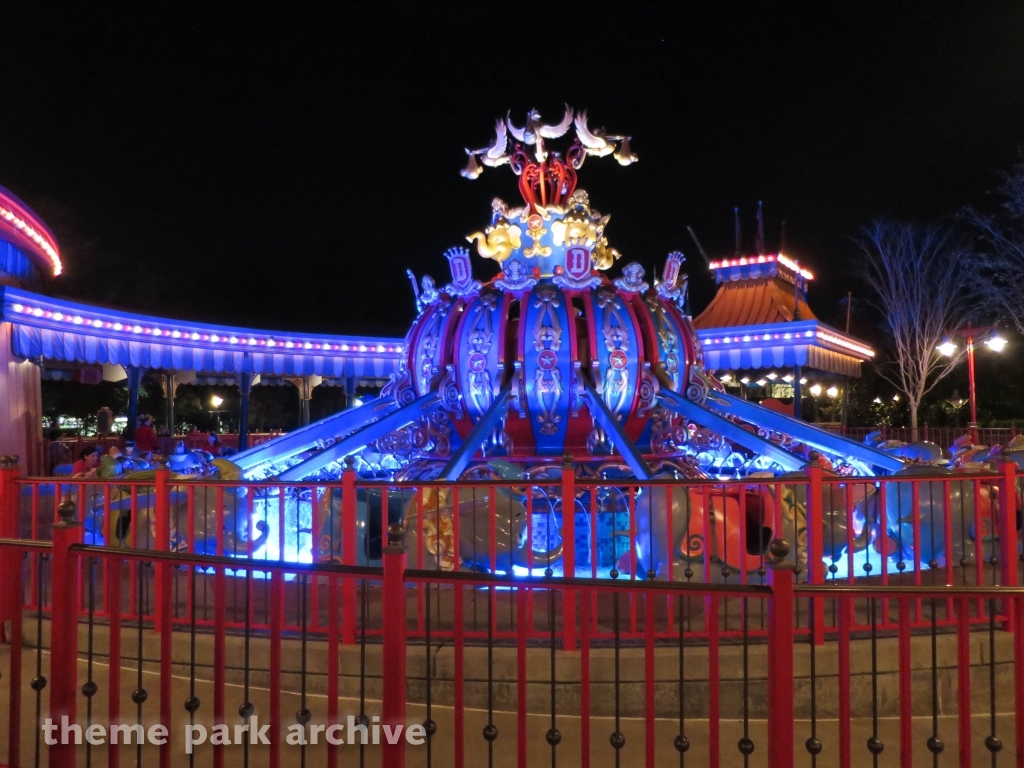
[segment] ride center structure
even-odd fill
[[[451,281],[441,287],[427,275],[415,286],[418,314],[405,340],[400,366],[378,398],[232,457],[247,480],[310,484],[336,482],[350,466],[361,478],[413,485],[419,480],[523,482],[522,494],[498,491],[497,505],[509,508],[508,545],[497,565],[503,572],[532,563],[555,564],[566,543],[545,533],[560,528],[562,501],[548,497],[528,481],[557,479],[568,465],[581,480],[639,484],[647,481],[770,478],[801,471],[814,450],[840,475],[860,476],[895,473],[905,462],[890,454],[843,438],[731,394],[705,369],[703,347],[687,309],[683,253],[670,252],[654,287],[637,261],[624,265],[618,278],[607,273],[621,258],[608,239],[609,216],[599,212],[578,183],[577,173],[588,156],[612,155],[624,166],[636,161],[627,138],[589,129],[587,113],[567,109],[559,125],[545,125],[536,111],[528,112],[525,127],[499,119],[491,146],[470,151],[465,177],[476,178],[485,166],[508,165],[518,177],[521,206],[494,199],[488,224],[467,237],[482,258],[496,262],[500,270],[489,279],[477,276],[467,247],[447,250]],[[677,518],[676,532],[699,515],[699,503],[682,492],[669,508],[655,493],[639,493],[636,508],[650,511],[651,525],[637,537],[636,555],[649,561],[643,568],[661,574],[668,558],[686,557],[675,544],[659,540],[655,519]],[[361,557],[373,561],[379,552],[381,532],[391,523],[404,522],[408,533],[420,512],[406,497],[367,491],[360,496]],[[598,557],[601,569],[613,569],[624,553],[615,514],[629,514],[622,497],[597,501],[612,516],[597,534],[597,551],[591,551],[588,502],[577,500],[577,565]],[[326,492],[313,501],[290,500],[285,507],[307,524],[320,519],[318,551],[301,557],[337,557],[342,537],[339,493]],[[458,502],[450,491],[431,487],[425,505],[481,524],[460,528],[486,530],[492,521],[488,492]],[[452,562],[436,539],[453,525],[436,523],[429,542],[406,536],[409,548],[426,547],[439,567],[485,567],[482,542],[460,538],[460,563]],[[274,502],[268,501],[268,526],[275,531]],[[769,507],[777,504],[767,486],[759,486]],[[528,537],[534,541],[530,559],[522,551]],[[737,508],[720,515],[744,515]]]
[[[614,280],[606,273],[621,259],[606,235],[610,216],[599,213],[576,179],[586,157],[613,154],[623,166],[636,161],[627,138],[590,130],[586,113],[568,109],[559,125],[547,125],[531,110],[524,128],[499,119],[493,145],[471,152],[464,176],[476,178],[484,165],[509,165],[517,177],[523,204],[513,207],[495,198],[489,224],[468,236],[480,256],[498,263],[500,271],[488,280],[477,279],[468,249],[459,246],[446,252],[452,281],[440,288],[426,275],[417,294],[418,315],[406,338],[400,368],[377,399],[235,457],[248,479],[275,477],[286,481],[338,478],[349,455],[363,475],[397,479],[456,479],[495,458],[523,467],[544,466],[570,453],[581,470],[614,463],[643,481],[667,472],[692,479],[800,470],[807,462],[805,446],[825,454],[839,471],[854,474],[897,471],[903,463],[891,456],[732,396],[704,368],[703,348],[686,307],[687,280],[680,251],[667,255],[660,280],[651,287],[639,262],[627,263]],[[576,134],[564,153],[548,146],[572,131]]]

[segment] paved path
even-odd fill
[[[184,725],[189,721],[182,704],[189,694],[189,679],[176,676],[173,681],[172,765],[189,765],[184,749]],[[485,711],[469,710],[466,715],[466,765],[472,768],[488,765],[487,744],[480,734],[488,719]],[[439,725],[431,756],[433,766],[453,766],[453,712],[448,707],[434,707],[433,716]],[[500,734],[494,743],[493,766],[516,766],[516,715],[502,712],[494,717]],[[551,749],[543,738],[551,723],[548,715],[531,715],[528,719],[529,766],[552,766]],[[579,766],[580,737],[578,717],[563,716],[556,721],[563,738],[556,751],[557,766]],[[614,766],[614,752],[607,739],[614,729],[612,719],[602,717],[591,719],[592,767]],[[644,722],[638,719],[623,719],[621,729],[626,738],[620,767],[644,766]],[[22,765],[33,766],[35,751],[35,695],[26,682],[23,688]],[[656,729],[656,765],[680,766],[673,742],[679,730],[676,720],[658,719]],[[707,766],[708,729],[706,721],[691,720],[685,729],[692,746],[686,757],[685,766]],[[721,735],[723,766],[744,766],[736,745],[743,732],[741,721],[723,721]],[[898,722],[890,717],[879,721],[879,736],[886,745],[878,764],[895,767],[899,762]],[[957,759],[957,723],[955,717],[943,716],[939,722],[939,733],[946,746],[938,765],[953,766]],[[816,764],[821,768],[836,766],[837,721],[820,721],[818,734],[825,747]],[[856,719],[853,724],[854,766],[871,765],[865,742],[871,734],[870,719]],[[975,765],[990,765],[990,758],[983,741],[989,732],[988,718],[978,717],[973,720],[972,747]],[[932,764],[924,743],[931,734],[931,718],[914,718],[914,764]],[[749,766],[767,766],[766,721],[756,720],[750,722],[749,735],[756,745]],[[153,724],[159,701],[159,681],[156,673],[144,671],[143,684],[150,696],[143,706],[143,724]],[[124,722],[136,723],[137,711],[130,698],[136,684],[136,669],[122,670],[122,712]],[[1015,747],[1011,715],[999,715],[996,728],[1005,744],[997,765],[1011,765]],[[195,721],[211,727],[213,694],[210,682],[196,682],[196,694],[202,702]],[[92,722],[106,722],[105,665],[94,665],[94,678],[100,687]],[[227,687],[227,723],[241,722],[236,710],[244,700],[243,688],[232,684]],[[326,699],[319,695],[309,695],[306,702],[313,724],[326,722]],[[812,765],[802,743],[811,730],[808,721],[796,721],[798,766]],[[411,768],[428,765],[426,746],[407,746],[407,765]],[[306,766],[326,765],[324,743],[306,746]],[[359,766],[359,746],[342,745],[338,766]],[[293,693],[282,693],[282,710],[290,720],[301,707],[300,697]],[[248,764],[256,768],[268,765],[268,748],[259,746],[249,748]],[[282,744],[282,765],[300,766],[302,748]],[[253,688],[250,696],[258,715],[269,712],[268,691]],[[208,744],[196,747],[195,765],[204,766],[212,764],[212,749]],[[227,748],[228,765],[244,765],[244,748],[235,745]],[[358,699],[345,698],[339,703],[342,717],[359,714]],[[158,748],[148,745],[142,748],[142,765],[157,766]],[[6,726],[8,709],[7,686],[0,683],[0,721]],[[107,746],[91,748],[91,766],[106,765]],[[135,765],[136,746],[122,746],[121,766]],[[365,766],[380,765],[379,747],[365,747]],[[9,647],[0,648],[0,674],[8,681]],[[409,722],[420,722],[426,717],[423,706],[409,706]],[[26,648],[23,658],[28,671],[35,668],[35,651]],[[0,732],[0,756],[7,757],[7,727]],[[90,765],[85,745],[79,747],[79,767]],[[368,701],[367,715],[379,714],[379,701]],[[85,721],[84,699],[80,698],[79,721]],[[79,668],[79,681],[87,679],[84,661]],[[48,706],[46,690],[41,697],[44,717]],[[41,746],[40,764],[46,764],[46,746]],[[44,651],[43,666],[49,665]]]

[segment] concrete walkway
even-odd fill
[[[493,716],[499,738],[494,742],[493,763],[489,762],[487,744],[481,734],[487,722],[487,712],[475,708],[466,712],[465,743],[467,766],[516,766],[516,714],[504,711]],[[22,696],[22,765],[34,764],[36,736],[36,695],[28,685],[36,663],[35,650],[26,648],[23,657],[25,672]],[[184,729],[189,717],[182,704],[190,694],[190,679],[177,674],[173,679],[172,765],[186,766]],[[453,711],[450,707],[434,706],[431,714],[439,726],[430,751],[432,766],[454,765]],[[555,752],[557,766],[580,765],[580,721],[577,715],[560,715],[555,723],[563,737]],[[545,741],[551,715],[533,714],[528,717],[528,757],[530,766],[552,766],[551,748]],[[610,717],[591,717],[591,766],[614,766],[614,751],[608,742],[615,725]],[[620,723],[627,742],[622,750],[620,767],[645,765],[644,721],[629,717]],[[656,724],[656,765],[679,766],[681,757],[672,744],[680,731],[677,719],[659,718]],[[685,757],[685,766],[708,766],[708,721],[691,717],[685,731],[692,746]],[[742,722],[732,719],[721,722],[722,766],[745,765],[736,745],[743,734]],[[899,762],[898,720],[888,717],[880,719],[878,736],[886,744],[878,765],[895,767]],[[838,721],[831,719],[818,722],[818,737],[825,747],[816,764],[824,768],[836,765]],[[957,721],[953,715],[939,717],[939,734],[945,745],[938,765],[955,766],[957,759]],[[143,682],[149,696],[142,708],[142,723],[148,727],[156,722],[160,686],[158,676],[144,665]],[[871,734],[871,719],[857,716],[853,723],[854,765],[869,765],[871,757],[864,744]],[[122,670],[122,722],[137,723],[138,709],[130,700],[138,672],[129,665]],[[990,765],[990,756],[983,743],[991,728],[987,716],[973,718],[972,749],[976,765]],[[766,721],[759,719],[750,721],[749,738],[756,744],[748,766],[767,766]],[[925,744],[931,733],[931,718],[914,718],[914,764],[932,764]],[[1015,747],[1012,717],[1003,713],[997,717],[997,731],[1004,745],[997,764],[1010,765]],[[99,686],[91,722],[106,723],[106,665],[94,661],[94,679]],[[211,728],[213,693],[211,682],[199,678],[194,692],[202,702],[195,721]],[[9,646],[0,647],[0,721],[6,725],[8,714]],[[243,688],[234,682],[227,685],[227,724],[242,723],[237,711],[245,699]],[[108,746],[78,747],[80,767],[106,765]],[[799,719],[795,724],[797,765],[812,765],[803,744],[810,733],[810,722]],[[326,699],[320,694],[308,694],[305,703],[311,714],[311,724],[326,723]],[[289,725],[302,705],[301,697],[293,692],[282,692],[282,710]],[[326,747],[321,733],[320,744],[305,747],[306,766],[326,765]],[[249,696],[257,715],[265,717],[270,708],[267,689],[252,687]],[[406,746],[408,767],[427,766],[427,746]],[[339,766],[359,766],[359,746],[339,745]],[[282,744],[282,765],[302,765],[302,747]],[[268,747],[250,746],[247,763],[255,768],[268,765]],[[360,713],[359,699],[346,697],[338,705],[343,720]],[[196,747],[194,764],[203,766],[212,764],[212,748],[207,744]],[[158,765],[158,748],[147,744],[141,751],[142,765]],[[240,746],[226,747],[229,764],[245,764],[245,749]],[[380,765],[380,747],[365,747],[365,766]],[[408,722],[421,722],[427,717],[423,705],[409,705]],[[137,747],[120,746],[122,766],[134,765]],[[366,713],[371,716],[381,713],[379,701],[367,700]],[[7,759],[7,730],[0,731],[0,756]],[[79,697],[78,721],[86,723],[85,698]],[[79,664],[79,684],[88,679],[85,661]],[[48,710],[48,697],[45,688],[40,698],[44,718]],[[40,763],[45,764],[47,749],[41,742]],[[41,661],[45,671],[49,664],[45,650]]]

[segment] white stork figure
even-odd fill
[[[526,145],[532,145],[536,147],[535,154],[537,162],[544,162],[548,156],[542,140],[559,138],[567,132],[573,123],[573,110],[567,103],[565,114],[561,122],[555,125],[547,125],[542,123],[540,113],[534,108],[527,113],[527,121],[523,128],[516,127],[511,121],[510,112],[506,119],[509,130],[516,139]]]
[[[476,161],[478,157],[483,164],[490,167],[496,167],[509,162],[511,155],[507,153],[508,143],[508,136],[505,122],[499,118],[495,125],[495,140],[490,146],[475,150],[466,149],[466,154],[470,157],[467,166],[460,174],[467,178],[475,179],[482,173],[483,169]]]
[[[587,154],[593,156],[602,157],[613,153],[616,160],[622,165],[629,165],[639,159],[630,151],[628,136],[622,136],[608,135],[603,127],[590,130],[587,123],[587,111],[583,110],[575,118],[576,133]]]

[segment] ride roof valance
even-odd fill
[[[14,288],[3,287],[3,319],[13,324],[13,350],[18,356],[94,364],[108,364],[219,373],[251,372],[255,374],[385,377],[397,371],[404,352],[402,339],[285,333],[199,323],[137,314],[48,297]]]

